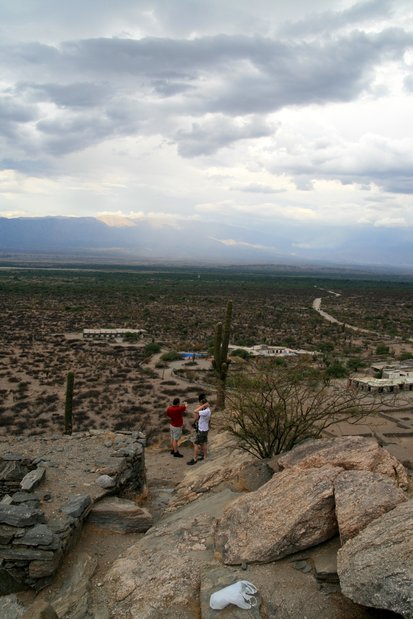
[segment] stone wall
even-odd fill
[[[144,436],[137,433],[117,433],[94,432],[42,440],[38,447],[40,456],[31,459],[27,457],[27,451],[33,452],[33,441],[25,440],[18,446],[22,453],[0,453],[0,488],[3,496],[0,502],[0,595],[30,587],[38,590],[50,583],[66,551],[77,540],[83,522],[96,502],[106,495],[138,495],[145,486]]]

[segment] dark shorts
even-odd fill
[[[196,444],[198,445],[205,444],[208,442],[208,431],[203,431],[197,430],[196,434],[195,443]]]

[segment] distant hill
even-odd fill
[[[131,220],[112,226],[94,217],[40,217],[36,218],[0,218],[0,250],[2,254],[20,252],[74,254],[86,256],[91,253],[105,257],[151,261],[165,260],[169,261],[190,262],[204,261],[213,264],[251,264],[280,263],[295,265],[317,264],[344,265],[373,265],[379,267],[389,266],[413,269],[413,236],[408,228],[375,228],[364,226],[345,228],[296,224],[292,225],[280,224],[276,229],[262,228],[262,222],[248,228],[225,225],[216,222],[180,221],[178,225],[159,224],[155,225],[145,220]]]

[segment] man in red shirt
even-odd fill
[[[180,405],[180,398],[175,398],[171,406],[166,409],[166,414],[170,419],[170,427],[171,449],[171,453],[175,457],[180,458],[184,456],[178,451],[178,442],[182,435],[183,423],[183,415],[187,408],[187,402],[184,402],[183,405]]]

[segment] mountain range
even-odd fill
[[[155,224],[147,220],[122,220],[114,225],[93,217],[60,217],[0,218],[0,254],[15,253],[55,253],[81,256],[96,255],[108,260],[175,261],[191,263],[202,262],[213,264],[257,264],[280,263],[296,265],[314,263],[351,266],[362,265],[379,268],[392,267],[413,270],[413,236],[409,228],[376,228],[367,226],[341,227],[289,224],[280,224],[273,230],[258,224],[250,227],[232,226],[214,222],[203,222],[191,220],[181,221],[177,224]]]

